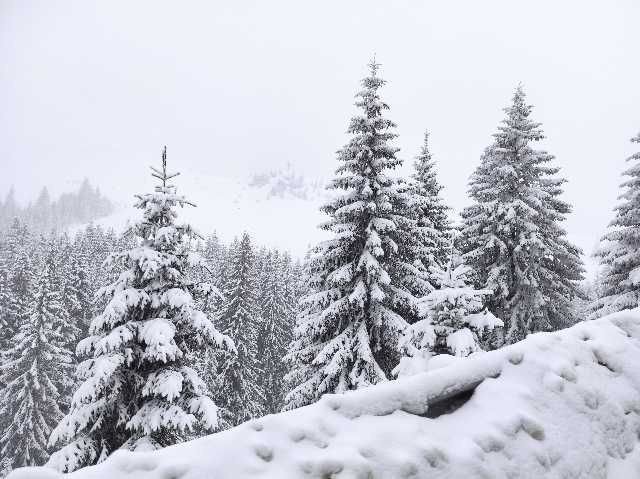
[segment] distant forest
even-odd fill
[[[43,188],[35,201],[24,207],[19,205],[15,198],[15,190],[11,188],[4,200],[0,200],[0,230],[7,230],[16,217],[33,232],[42,233],[62,229],[74,223],[86,223],[108,215],[113,212],[114,206],[112,202],[100,193],[99,189],[93,187],[86,178],[76,192],[62,194],[56,200],[52,199],[47,188]]]

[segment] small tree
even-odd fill
[[[52,456],[49,465],[61,471],[69,471],[101,461],[118,448],[138,449],[164,447],[181,441],[196,427],[214,431],[218,426],[218,408],[209,397],[209,391],[193,369],[188,366],[186,359],[190,352],[208,345],[230,351],[234,350],[232,341],[218,331],[207,316],[194,307],[194,295],[211,290],[188,280],[186,273],[195,260],[190,253],[191,241],[198,236],[188,224],[176,224],[176,206],[192,205],[167,182],[178,174],[167,174],[165,148],[160,170],[153,168],[153,176],[161,181],[155,192],[138,196],[137,207],[143,210],[143,219],[131,227],[140,244],[124,252],[111,255],[109,263],[121,266],[122,272],[115,282],[101,289],[98,293],[108,301],[104,311],[92,320],[89,337],[80,342],[77,349],[89,357],[78,366],[78,375],[83,382],[74,395],[70,411],[56,427],[50,438],[50,444],[68,444]]]
[[[481,338],[486,331],[491,331],[496,327],[502,327],[504,322],[487,312],[482,312],[485,297],[491,294],[492,290],[478,290],[468,285],[467,274],[471,271],[468,267],[462,264],[455,266],[450,262],[446,269],[434,268],[433,273],[439,287],[424,298],[427,317],[431,320],[434,329],[435,341],[433,347],[433,352],[451,354],[457,356],[466,356],[481,349]],[[484,315],[485,319],[479,322]]]
[[[409,327],[402,342],[407,356],[396,369],[396,373],[402,375],[413,369],[421,369],[411,363],[423,363],[435,354],[447,354],[460,357],[465,357],[472,353],[483,350],[489,343],[496,328],[502,329],[504,322],[483,308],[484,298],[492,293],[490,290],[477,290],[468,284],[467,275],[470,271],[467,266],[450,261],[446,269],[435,267],[431,270],[439,288],[428,294],[423,300],[423,319]]]

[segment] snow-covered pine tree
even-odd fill
[[[230,424],[235,425],[263,414],[264,399],[260,384],[261,372],[257,355],[257,340],[261,321],[257,295],[255,255],[249,234],[245,232],[240,241],[235,240],[230,249],[231,259],[228,270],[223,294],[225,299],[220,311],[220,329],[235,342],[237,354],[220,353],[216,361],[218,384],[216,391],[216,399],[228,415],[227,420]]]
[[[213,285],[219,289],[223,289],[223,273],[225,254],[225,247],[221,242],[215,230],[206,240],[204,247],[203,255],[206,260],[209,267]]]
[[[55,281],[55,249],[51,248],[39,277],[33,299],[29,306],[27,317],[20,323],[18,333],[12,338],[13,346],[8,350],[6,360],[0,369],[4,386],[0,394],[0,415],[3,419],[3,431],[0,437],[0,454],[4,471],[16,467],[42,465],[49,459],[47,438],[62,416],[59,406],[61,389],[72,372],[71,353],[66,347],[62,331],[67,319]]]
[[[8,349],[7,341],[11,336],[10,329],[9,316],[10,312],[9,307],[10,298],[9,289],[9,282],[10,272],[9,267],[10,261],[8,248],[6,238],[0,236],[0,366],[3,362],[3,356],[2,352]],[[0,381],[0,389],[2,386],[1,379]]]
[[[82,332],[76,319],[71,317],[70,313],[80,305],[73,305],[71,297],[75,296],[77,285],[70,282],[72,280],[68,273],[67,265],[71,255],[68,249],[69,245],[69,240],[66,235],[58,236],[53,233],[48,238],[44,238],[41,242],[41,248],[44,254],[45,261],[51,262],[50,280],[52,284],[52,288],[56,291],[62,304],[62,311],[60,317],[60,330],[63,340],[63,344],[69,351],[75,351],[78,341],[87,336],[82,336]],[[74,381],[68,381],[70,386]],[[63,393],[62,388],[59,392]]]
[[[289,338],[289,342],[291,341],[300,299],[302,295],[303,281],[303,267],[300,260],[293,261],[288,251],[281,253],[281,269],[283,273],[284,302],[287,313],[286,327],[288,331]]]
[[[329,188],[338,194],[321,209],[330,217],[321,227],[334,236],[315,248],[308,264],[310,294],[303,299],[293,342],[286,359],[292,369],[286,378],[291,387],[286,399],[286,410],[313,403],[324,394],[356,389],[387,380],[400,355],[398,339],[408,324],[401,314],[413,317],[417,312],[417,300],[406,285],[417,287],[423,280],[415,266],[416,252],[412,250],[421,232],[409,214],[412,193],[411,188],[388,175],[402,163],[396,155],[399,149],[389,143],[397,136],[392,130],[396,125],[382,115],[389,106],[380,99],[378,90],[385,83],[378,75],[379,64],[370,63],[370,75],[362,81],[363,89],[357,96],[356,105],[362,113],[352,118],[348,131],[353,137],[338,153],[339,167]]]
[[[33,269],[30,233],[25,224],[15,218],[8,232],[5,249],[5,267],[7,268],[5,276],[6,285],[3,294],[5,303],[2,309],[3,316],[0,320],[1,329],[0,334],[0,356],[12,346],[13,337],[17,332],[21,323],[27,318],[28,307],[31,301],[33,281]]]
[[[289,271],[289,262],[276,249],[267,253],[261,281],[262,285],[262,292],[260,300],[261,314],[261,321],[258,333],[258,356],[262,372],[260,382],[264,396],[265,412],[274,413],[282,410],[284,398],[284,377],[287,372],[283,360],[292,337],[293,326],[295,321],[295,310],[293,309]]]
[[[105,284],[111,281],[113,273],[112,269],[103,267],[109,253],[114,250],[114,246],[119,242],[113,230],[105,231],[100,225],[88,224],[79,239],[81,243],[79,261],[87,277],[88,284],[93,285],[96,289],[93,293],[97,292],[97,285]],[[95,306],[104,307],[103,303]]]
[[[79,343],[77,351],[89,357],[78,366],[78,375],[83,382],[74,395],[70,411],[60,422],[50,437],[50,445],[66,445],[52,455],[48,465],[62,471],[72,471],[83,466],[100,462],[118,448],[144,449],[168,446],[182,440],[196,426],[210,431],[218,427],[218,408],[210,398],[207,388],[185,359],[190,351],[207,346],[234,351],[232,340],[217,331],[209,317],[195,308],[193,298],[202,288],[186,279],[186,271],[194,262],[190,250],[191,242],[197,235],[189,225],[176,223],[176,208],[192,205],[167,182],[178,174],[166,173],[166,148],[162,156],[162,169],[152,168],[153,174],[160,182],[153,193],[138,196],[137,207],[143,210],[143,218],[131,227],[140,243],[131,249],[110,256],[109,262],[120,265],[123,271],[114,283],[102,288],[98,293],[108,300],[105,310],[92,320],[89,337]]]
[[[438,182],[435,164],[429,149],[429,133],[425,131],[424,142],[420,153],[416,158],[414,164],[415,171],[412,176],[414,182],[417,195],[423,199],[424,205],[418,209],[418,225],[427,228],[428,240],[425,245],[421,260],[424,266],[428,270],[435,266],[441,268],[447,264],[452,229],[448,217],[448,207],[444,204],[440,194],[443,188]]]
[[[13,186],[11,186],[6,196],[1,208],[0,217],[0,228],[4,229],[8,229],[19,212],[19,207],[15,199],[15,190]]]
[[[504,322],[488,312],[483,310],[484,298],[493,292],[489,290],[477,290],[468,284],[467,275],[470,269],[463,264],[455,266],[451,263],[445,268],[434,267],[433,272],[439,287],[424,298],[425,314],[426,319],[422,320],[428,322],[433,328],[433,340],[429,350],[436,354],[449,354],[463,357],[482,349],[481,342],[483,336],[489,334],[497,327],[504,327]],[[422,331],[426,329],[422,326],[417,326],[416,331]]]
[[[101,255],[98,251],[98,236],[100,231],[92,222],[82,230],[77,233],[74,239],[74,251],[79,267],[83,271],[88,288],[87,291],[88,297],[91,298],[91,304],[87,313],[91,319],[101,311],[95,301],[95,295],[101,283],[98,282],[98,271],[103,263],[107,259],[107,255]],[[110,251],[118,251],[115,248]],[[103,307],[104,303],[99,306]]]
[[[393,292],[393,303],[394,311],[410,324],[420,321],[420,312],[416,305],[416,298],[420,298],[427,294],[434,289],[432,278],[429,268],[435,259],[433,255],[437,248],[432,241],[437,234],[432,227],[424,222],[423,213],[430,203],[429,199],[417,193],[417,188],[414,182],[398,178],[390,191],[389,199],[391,204],[392,219],[396,228],[388,235],[397,247],[387,262],[387,270],[391,279],[391,288]],[[389,365],[396,361],[391,359]]]
[[[624,192],[619,196],[620,204],[615,208],[616,214],[609,226],[610,230],[603,238],[603,243],[595,255],[600,259],[602,269],[602,275],[599,279],[599,297],[592,303],[590,310],[592,319],[614,312],[626,309],[637,308],[640,304],[640,231],[637,220],[640,216],[640,151],[626,159],[633,164],[623,174],[629,178],[620,185]],[[630,141],[640,144],[640,133]]]
[[[476,286],[493,290],[493,294],[488,302],[489,309],[506,323],[506,342],[516,342],[532,332],[560,329],[574,323],[571,306],[572,301],[579,293],[578,282],[582,279],[583,267],[578,248],[569,243],[561,223],[572,208],[561,199],[563,179],[558,177],[559,168],[552,166],[553,156],[544,151],[534,149],[533,144],[544,137],[540,124],[530,120],[531,106],[525,103],[525,94],[521,86],[515,90],[512,104],[505,109],[506,116],[494,137],[494,143],[485,150],[479,166],[470,179],[470,194],[475,203],[463,211],[463,225],[460,243],[466,264],[472,267],[475,275]]]
[[[38,263],[48,268],[49,283],[56,296],[56,301],[61,303],[56,316],[57,320],[56,331],[59,336],[58,345],[68,351],[73,352],[82,336],[81,330],[70,316],[68,296],[71,292],[68,284],[69,278],[66,272],[66,266],[69,256],[69,238],[65,235],[59,236],[52,232],[48,237],[41,236],[35,256],[39,258]],[[56,384],[59,397],[58,405],[64,413],[68,412],[75,383],[74,374],[64,374],[61,382]],[[71,353],[72,358],[75,366],[75,356]]]
[[[502,344],[504,322],[483,307],[485,298],[493,292],[489,290],[477,290],[469,285],[468,274],[471,269],[461,263],[452,243],[450,250],[450,259],[446,268],[432,267],[435,289],[422,299],[423,319],[411,325],[406,331],[401,341],[405,356],[394,370],[396,376],[408,376],[423,372],[432,356],[445,354],[460,357],[465,357],[477,351],[494,349]]]
[[[200,311],[215,318],[219,317],[220,309],[224,298],[220,292],[223,286],[219,281],[215,262],[216,258],[209,246],[213,243],[210,236],[205,242],[199,240],[195,243],[194,254],[200,256],[198,264],[190,269],[188,274],[192,281],[202,284],[210,293],[198,296],[195,305]],[[216,391],[218,387],[217,368],[216,364],[220,356],[224,356],[218,349],[207,348],[192,352],[189,358],[191,364],[210,391]],[[221,427],[227,424],[221,417]],[[221,246],[214,233],[217,246]],[[219,401],[214,397],[214,403]]]
[[[93,304],[92,306],[91,288],[88,282],[87,275],[80,262],[80,257],[74,246],[72,246],[64,266],[64,275],[62,287],[62,300],[69,317],[69,321],[73,328],[77,328],[75,332],[75,338],[70,338],[71,342],[87,337],[89,334],[89,329]],[[70,350],[75,351],[75,343]]]

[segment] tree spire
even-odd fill
[[[372,58],[369,64],[368,65],[370,69],[370,73],[371,77],[376,77],[378,71],[381,65],[381,64],[376,62],[376,54],[374,53]]]
[[[179,172],[173,173],[167,173],[167,148],[165,144],[162,151],[162,166],[160,170],[152,166],[150,167],[152,171],[152,176],[159,179],[162,183],[162,186],[157,186],[155,191],[162,192],[167,192],[167,189],[175,189],[175,185],[167,185],[167,181],[179,175]]]

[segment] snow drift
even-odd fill
[[[72,479],[126,479],[363,478],[595,478],[628,479],[640,476],[640,310],[632,310],[587,323],[582,323],[561,332],[534,334],[522,342],[495,352],[477,354],[432,371],[342,395],[326,395],[320,402],[304,408],[251,421],[233,429],[156,452],[117,452],[102,464],[72,473]],[[15,470],[10,479],[53,479],[61,476],[45,467]]]

